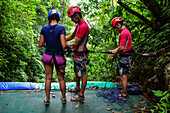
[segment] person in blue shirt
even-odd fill
[[[57,74],[57,75],[59,82],[60,88],[62,95],[61,99],[63,104],[67,103],[66,102],[66,84],[64,78],[66,63],[66,58],[65,60],[63,49],[69,48],[69,46],[66,42],[66,34],[65,27],[61,25],[58,24],[59,20],[60,20],[60,16],[59,12],[55,10],[51,10],[48,14],[48,16],[49,24],[42,27],[40,34],[39,47],[45,46],[46,48],[45,53],[44,51],[43,57],[42,59],[46,74],[45,86],[45,90],[46,96],[44,100],[45,104],[47,104],[47,106],[50,102],[50,95],[51,85],[51,81],[53,74],[54,64]]]

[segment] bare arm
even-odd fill
[[[69,47],[67,43],[66,42],[66,36],[63,34],[61,34],[60,37],[61,43],[63,47],[63,49],[67,49],[65,48]]]
[[[116,55],[118,53],[122,53],[124,49],[124,46],[119,46],[119,47],[113,50],[108,51],[116,54],[109,54],[110,57],[112,57]]]
[[[81,38],[76,37],[75,42],[71,44],[70,45],[74,47],[78,46],[81,40]]]
[[[45,43],[44,36],[42,35],[40,35],[39,46],[39,47],[43,47],[41,46],[45,45]]]
[[[119,47],[113,50],[112,51],[112,52],[117,53],[122,53],[124,49],[124,46],[119,46]]]

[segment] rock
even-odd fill
[[[168,87],[168,92],[170,92],[170,63],[166,65],[168,66],[165,67],[165,77],[166,81],[165,82]]]

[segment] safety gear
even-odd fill
[[[47,48],[46,49],[46,50],[52,52],[53,54],[50,61],[48,61],[50,62],[46,64],[50,64],[53,58],[53,60],[57,70],[63,75],[65,75],[65,72],[61,72],[60,70],[60,66],[66,65],[66,62],[65,62],[62,64],[58,64],[56,59],[55,56],[56,53],[61,54],[61,56],[64,56],[64,51],[52,51]],[[44,63],[45,63],[45,62],[44,61]]]
[[[80,59],[74,58],[74,63],[76,67],[75,68],[75,69],[78,73],[79,78],[80,77],[84,76],[84,74],[83,70],[86,69],[86,65],[88,65],[90,61],[90,59],[88,58],[84,58]]]
[[[72,14],[73,16],[75,12],[82,12],[82,10],[77,6],[70,6],[67,11],[68,17],[72,16]]]
[[[55,14],[57,14],[60,19],[60,15],[58,11],[56,10],[52,10],[48,13],[48,17],[49,19],[50,15]]]
[[[116,17],[114,18],[113,18],[112,22],[111,22],[113,30],[114,28],[115,30],[116,23],[119,22],[123,22],[123,19],[120,17]]]

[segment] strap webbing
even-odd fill
[[[58,71],[63,75],[65,75],[65,72],[61,72],[59,68],[60,65],[58,64],[56,58],[55,59],[55,55],[54,53],[52,57],[54,62],[54,63]],[[62,65],[63,65],[63,64],[62,63]]]
[[[129,37],[127,37],[125,46],[123,52],[124,52],[127,46],[129,41]]]

